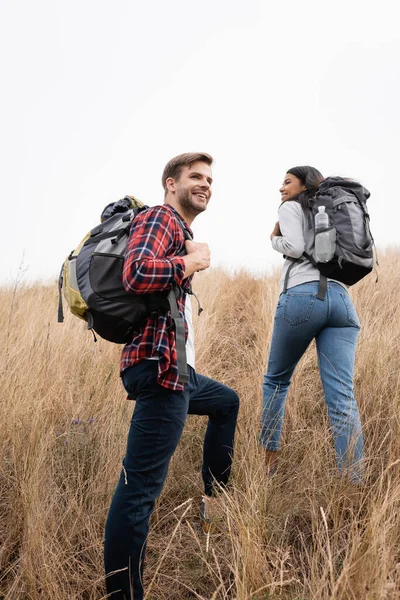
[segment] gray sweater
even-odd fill
[[[294,201],[286,201],[280,205],[279,212],[279,224],[282,235],[272,237],[272,247],[277,251],[289,257],[296,258],[301,258],[304,251],[311,255],[314,249],[314,228],[311,213],[307,216],[298,202]],[[290,288],[306,282],[318,281],[320,276],[318,269],[311,264],[308,260],[303,257],[302,261],[294,265],[290,271],[287,288]],[[293,261],[286,259],[283,265],[280,282],[280,293],[283,292],[284,284],[286,273]],[[345,289],[347,289],[345,285],[338,281]]]

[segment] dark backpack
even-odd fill
[[[374,243],[369,224],[370,219],[366,204],[367,200],[370,196],[369,191],[356,181],[339,177],[329,177],[322,182],[317,193],[311,201],[307,216],[311,222],[314,229],[314,220],[319,206],[325,206],[325,211],[329,217],[330,228],[336,233],[336,244],[334,256],[330,261],[323,263],[316,262],[314,253],[304,253],[305,258],[309,260],[320,272],[320,281],[318,295],[322,300],[325,296],[327,283],[327,278],[336,280],[350,286],[356,283],[371,272],[374,267]],[[291,266],[286,273],[285,288],[286,287]]]
[[[149,208],[132,196],[125,196],[122,200],[109,204],[104,210],[101,216],[101,222],[86,235],[76,249],[72,251],[63,264],[59,279],[59,297],[58,322],[63,322],[62,289],[72,314],[86,321],[96,340],[95,333],[106,340],[120,344],[131,343],[134,332],[142,325],[151,312],[158,310],[166,311],[170,310],[174,321],[177,347],[179,378],[184,384],[188,379],[187,374],[184,319],[180,316],[177,302],[183,290],[177,287],[168,291],[149,294],[136,294],[126,291],[123,285],[122,276],[126,249],[130,231],[138,214]],[[185,239],[191,239],[190,233],[178,218],[183,229]],[[183,248],[181,254],[186,254]]]

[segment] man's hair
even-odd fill
[[[162,183],[165,193],[167,192],[166,180],[171,177],[176,180],[179,180],[183,167],[186,166],[191,167],[192,164],[196,162],[203,162],[211,166],[213,162],[213,158],[209,154],[205,153],[184,153],[173,158],[168,162],[164,169],[162,177]]]

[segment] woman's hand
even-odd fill
[[[275,224],[274,228],[270,236],[271,241],[272,239],[272,238],[276,236],[280,236],[282,235],[280,229],[279,225],[279,221],[278,220]]]

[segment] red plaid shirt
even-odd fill
[[[139,294],[144,294],[168,290],[175,283],[183,287],[189,286],[191,277],[187,278],[183,286],[183,279],[185,266],[183,258],[176,255],[184,248],[185,239],[181,224],[182,219],[171,205],[154,206],[136,216],[128,242],[123,271],[123,283],[126,290]],[[144,325],[134,335],[132,342],[123,348],[120,366],[121,372],[143,359],[158,356],[158,383],[167,388],[175,390],[183,390],[185,385],[178,383],[177,355],[173,322],[170,312],[155,311],[149,316]],[[180,314],[184,317],[186,293],[178,300]]]

